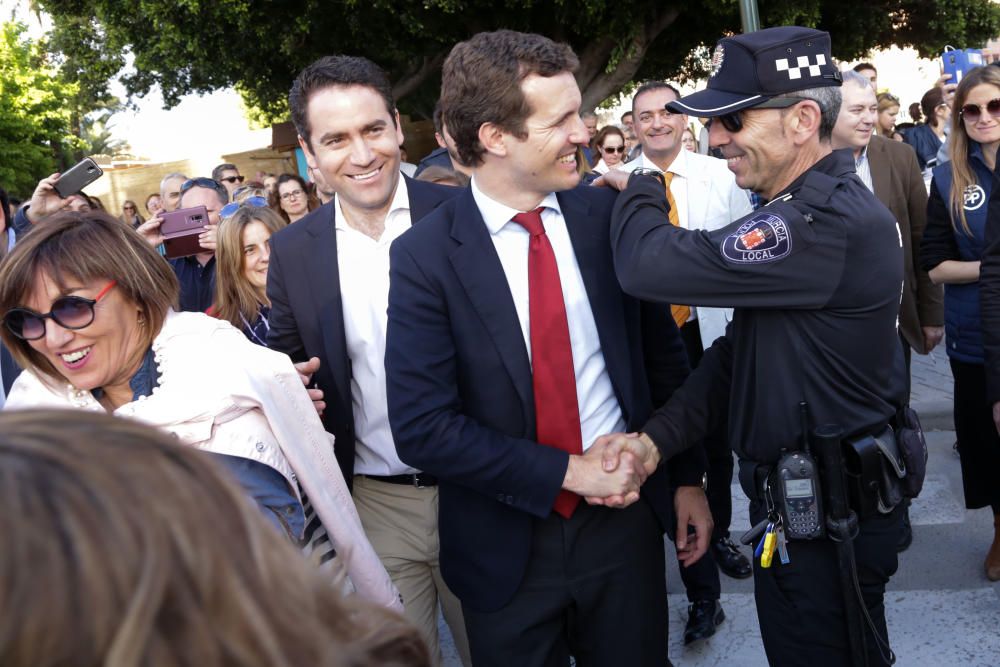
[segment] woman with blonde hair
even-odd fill
[[[299,487],[309,497],[352,584],[361,596],[388,607],[401,608],[397,593],[363,531],[349,491],[333,453],[332,436],[326,432],[290,358],[254,344],[230,324],[199,313],[174,311],[179,289],[173,270],[140,235],[103,212],[55,214],[26,235],[0,265],[0,338],[23,370],[7,396],[5,408],[61,407],[138,419],[172,434],[182,443],[208,452],[233,475],[275,528],[297,542],[304,534],[305,519]]]
[[[904,141],[903,135],[896,131],[895,126],[900,107],[899,99],[887,91],[877,94],[877,118],[876,127],[878,134],[886,138],[889,138],[900,142]]]
[[[956,437],[961,464],[965,502],[968,510],[990,506],[994,516],[995,534],[984,564],[986,576],[993,581],[1000,580],[1000,441],[987,397],[980,303],[980,263],[984,248],[984,233],[987,226],[988,210],[1000,142],[1000,67],[984,66],[969,71],[955,90],[953,119],[949,140],[950,161],[934,168],[927,210],[927,222],[921,245],[921,264],[935,283],[944,284],[946,347],[954,379],[954,417]]]
[[[37,667],[43,665],[181,667],[322,667],[429,666],[429,656],[417,633],[401,617],[355,597],[345,597],[328,575],[310,564],[264,522],[235,484],[204,453],[180,445],[163,433],[135,421],[71,410],[0,412],[0,571],[0,625],[0,663],[6,667]]]
[[[226,321],[241,329],[251,342],[266,346],[270,303],[266,295],[266,285],[270,251],[269,237],[287,225],[272,209],[245,203],[219,225],[216,255],[216,299],[210,314]]]

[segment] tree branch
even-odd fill
[[[393,99],[398,100],[414,92],[431,74],[440,69],[447,55],[447,51],[441,51],[429,57],[423,57],[420,65],[409,68],[392,86]]]
[[[609,34],[592,40],[578,55],[579,65],[575,77],[581,90],[586,89],[598,75],[602,73],[615,46],[615,41]]]
[[[592,109],[604,100],[622,89],[636,74],[652,42],[667,28],[674,22],[679,14],[679,9],[671,7],[664,10],[637,32],[628,49],[613,71],[609,72],[604,71],[605,67],[601,67],[597,74],[585,85],[581,84],[582,94],[581,109]],[[608,61],[605,56],[605,66]]]

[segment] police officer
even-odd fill
[[[873,434],[884,429],[904,401],[905,369],[895,327],[903,278],[901,241],[894,218],[857,177],[850,151],[831,151],[830,135],[839,111],[841,78],[831,59],[828,33],[797,27],[779,27],[720,40],[712,57],[713,71],[706,89],[667,104],[668,111],[711,118],[710,141],[720,149],[740,186],[757,192],[768,204],[719,231],[690,231],[668,224],[663,182],[656,174],[633,173],[617,203],[611,230],[616,269],[625,291],[644,299],[737,309],[727,333],[706,352],[698,369],[636,436],[612,435],[605,442],[609,458],[622,446],[642,457],[649,468],[702,440],[708,427],[728,411],[730,445],[740,459],[740,480],[751,500],[750,513],[754,525],[767,516],[767,499],[759,481],[773,479],[773,468],[784,450],[799,449],[803,429],[800,402],[808,404],[807,428],[837,423],[847,435]],[[755,558],[755,595],[763,641],[770,663],[780,665],[851,665],[843,590],[840,585],[836,545],[828,539],[787,542],[788,564],[775,557],[768,568]],[[897,567],[896,544],[901,528],[901,509],[863,518],[854,545],[861,591],[874,627],[865,629],[869,665],[889,664],[883,599],[885,585]]]

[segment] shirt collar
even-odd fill
[[[485,223],[491,235],[496,235],[517,214],[521,211],[507,206],[486,195],[478,186],[475,176],[474,174],[471,180],[471,191]],[[550,192],[540,201],[539,206],[552,209],[561,214],[558,198],[554,192]]]
[[[870,145],[870,141],[863,149],[855,161],[856,166],[864,163],[867,159],[867,153]]]
[[[689,161],[686,154],[690,152],[682,147],[674,159],[668,166],[666,170],[661,170],[665,173],[672,173],[684,179],[689,178],[690,170],[689,165]],[[644,167],[652,169],[660,170],[655,163],[644,154],[641,157]]]
[[[385,219],[388,220],[393,213],[401,210],[409,212],[410,206],[406,181],[401,172],[399,172],[395,192]],[[341,207],[340,197],[334,194],[335,220],[335,228],[343,230],[351,229],[346,220]]]

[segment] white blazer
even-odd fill
[[[752,205],[748,193],[736,184],[734,176],[723,160],[682,149],[668,168],[682,178],[674,179],[671,185],[672,194],[678,199],[677,187],[682,184],[685,188],[686,216],[683,210],[679,211],[680,223],[685,229],[711,231],[722,228],[752,212]],[[697,306],[696,311],[703,347],[707,350],[716,339],[724,334],[733,312],[733,308],[712,308]],[[631,171],[637,168],[660,169],[644,155],[640,155],[637,159],[625,164],[625,170]]]
[[[333,453],[334,436],[326,432],[288,356],[254,344],[229,323],[200,313],[170,311],[152,346],[161,380],[151,395],[123,405],[113,412],[117,416],[136,419],[173,434],[180,442],[207,451],[253,459],[276,469],[291,482],[298,481],[306,492],[333,543],[355,590],[365,599],[401,611],[398,593],[365,535],[353,501]],[[89,392],[65,383],[51,383],[26,368],[13,385],[4,409],[55,407],[100,411],[105,410]]]

